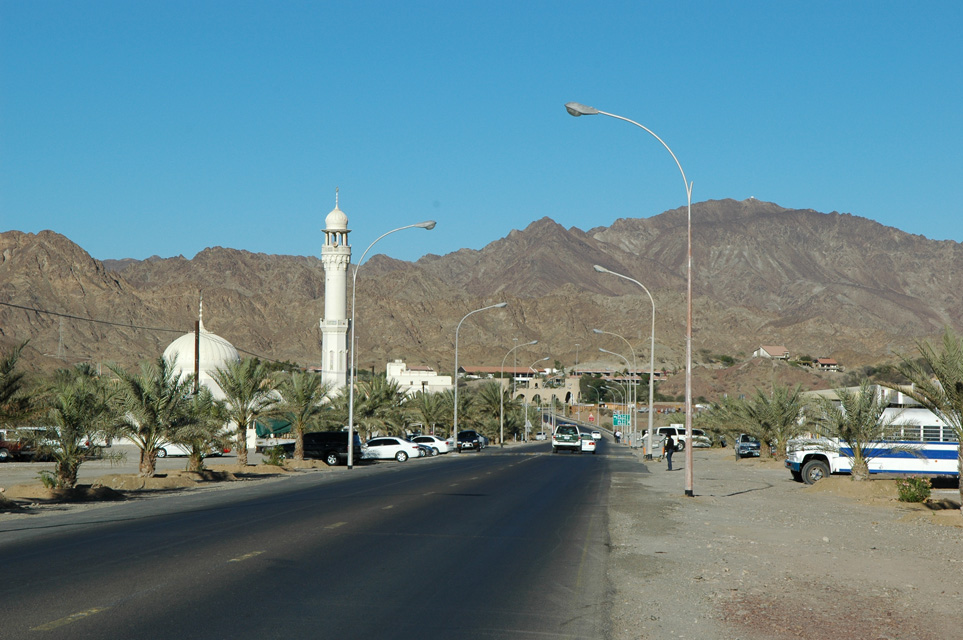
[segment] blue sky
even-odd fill
[[[562,105],[574,100],[639,121],[668,142],[694,185],[693,200],[754,197],[794,208],[847,212],[932,238],[962,240],[963,89],[962,2],[469,2],[69,1],[0,1],[0,230],[57,230],[98,258],[192,255],[212,245],[278,254],[319,255],[324,221],[338,188],[357,257],[383,231],[429,218],[439,221],[435,231],[408,230],[381,241],[375,251],[403,259],[480,247],[544,216],[585,230],[625,217],[648,217],[686,204],[681,174],[660,144],[641,130],[606,117],[571,118]]]

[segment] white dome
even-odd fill
[[[336,231],[342,231],[347,230],[348,219],[345,213],[336,206],[325,218],[325,230]]]
[[[212,373],[219,368],[224,368],[227,363],[240,361],[239,353],[230,342],[221,337],[206,330],[201,323],[199,342],[199,382],[211,390],[216,399],[221,399],[225,397],[223,392],[213,379]],[[195,336],[194,332],[190,332],[174,340],[165,350],[163,356],[168,359],[176,358],[174,369],[181,378],[194,373]]]

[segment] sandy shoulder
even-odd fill
[[[664,464],[656,462],[647,474],[615,474],[611,495],[610,528],[612,545],[613,635],[617,640],[644,638],[709,638],[784,639],[806,637],[844,637],[852,639],[959,637],[963,622],[959,604],[963,588],[963,519],[958,510],[935,511],[897,502],[892,482],[872,482],[861,488],[842,476],[809,488],[795,481],[775,462],[752,460],[736,462],[727,450],[696,450],[694,498],[684,497],[684,471],[665,472]],[[679,467],[685,458],[676,455],[675,462]]]

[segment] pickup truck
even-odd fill
[[[34,450],[30,443],[21,438],[14,438],[13,434],[9,434],[5,431],[0,431],[0,462],[23,459],[32,459],[34,454]]]

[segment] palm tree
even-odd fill
[[[17,371],[16,367],[23,349],[28,342],[24,342],[0,356],[0,425],[15,424],[29,413],[31,405],[31,398],[26,392],[26,386],[23,372]]]
[[[107,387],[88,363],[82,363],[70,369],[61,369],[56,372],[51,383],[44,389],[41,399],[45,422],[49,425],[36,435],[42,444],[41,452],[51,457],[55,463],[55,480],[57,488],[72,488],[76,486],[78,470],[87,453],[88,443],[105,433],[111,413],[111,397]]]
[[[891,388],[901,391],[918,402],[954,430],[958,442],[963,442],[963,340],[946,327],[942,341],[942,352],[938,354],[930,343],[926,341],[917,343],[921,358],[915,362],[904,357],[897,370],[911,383],[910,387],[886,384]],[[963,448],[958,455],[958,472],[963,472]],[[963,501],[963,483],[960,483],[960,496]]]
[[[436,392],[430,393],[422,392],[418,392],[407,399],[404,404],[404,408],[420,419],[430,433],[434,434],[437,426],[443,423],[445,412],[445,407],[441,393]],[[447,432],[443,436],[448,437]]]
[[[139,474],[144,477],[153,477],[156,471],[156,460],[160,449],[165,442],[172,441],[176,430],[189,423],[189,405],[188,398],[193,382],[193,377],[180,378],[174,367],[175,362],[162,356],[152,363],[142,363],[140,374],[135,375],[115,366],[110,367],[120,380],[119,411],[119,424],[123,434],[135,443],[140,451]]]
[[[376,431],[382,428],[391,433],[402,435],[407,423],[403,416],[402,405],[404,395],[397,381],[388,381],[384,376],[376,376],[367,380],[359,382],[355,397],[354,420],[359,429],[368,437]]]
[[[475,394],[476,421],[481,427],[482,433],[493,440],[497,440],[497,436],[500,432],[500,424],[499,420],[502,408],[502,401],[508,409],[511,401],[505,394],[505,390],[500,382],[490,381],[480,387]]]
[[[170,437],[171,442],[185,446],[189,450],[186,471],[199,472],[204,469],[204,457],[210,454],[212,448],[216,447],[221,448],[226,444],[227,438],[223,433],[225,421],[222,403],[214,398],[210,390],[204,386],[200,386],[197,393],[189,397],[186,418],[181,425],[174,429]]]
[[[817,398],[813,408],[813,417],[821,434],[840,441],[839,452],[850,460],[852,480],[861,481],[869,478],[868,462],[881,454],[893,451],[915,451],[910,448],[895,444],[880,445],[892,423],[882,419],[888,403],[882,394],[878,393],[876,387],[864,380],[855,394],[846,389],[835,390],[838,401],[824,397]]]
[[[792,388],[774,384],[769,393],[758,387],[754,396],[744,399],[731,399],[723,403],[717,410],[717,420],[723,419],[740,431],[751,434],[769,446],[762,447],[763,453],[768,454],[771,445],[775,447],[777,457],[785,457],[787,444],[790,439],[802,432],[803,404],[800,385]]]
[[[290,423],[295,439],[294,460],[304,460],[304,433],[313,429],[320,424],[325,402],[330,386],[323,383],[319,375],[297,371],[282,380],[278,388],[281,399],[272,412]]]
[[[275,386],[265,365],[255,358],[247,358],[242,360],[228,363],[225,368],[215,370],[212,376],[225,394],[224,407],[225,417],[234,424],[237,430],[235,443],[239,465],[248,465],[247,430],[254,426],[258,417],[270,411],[276,403]]]

